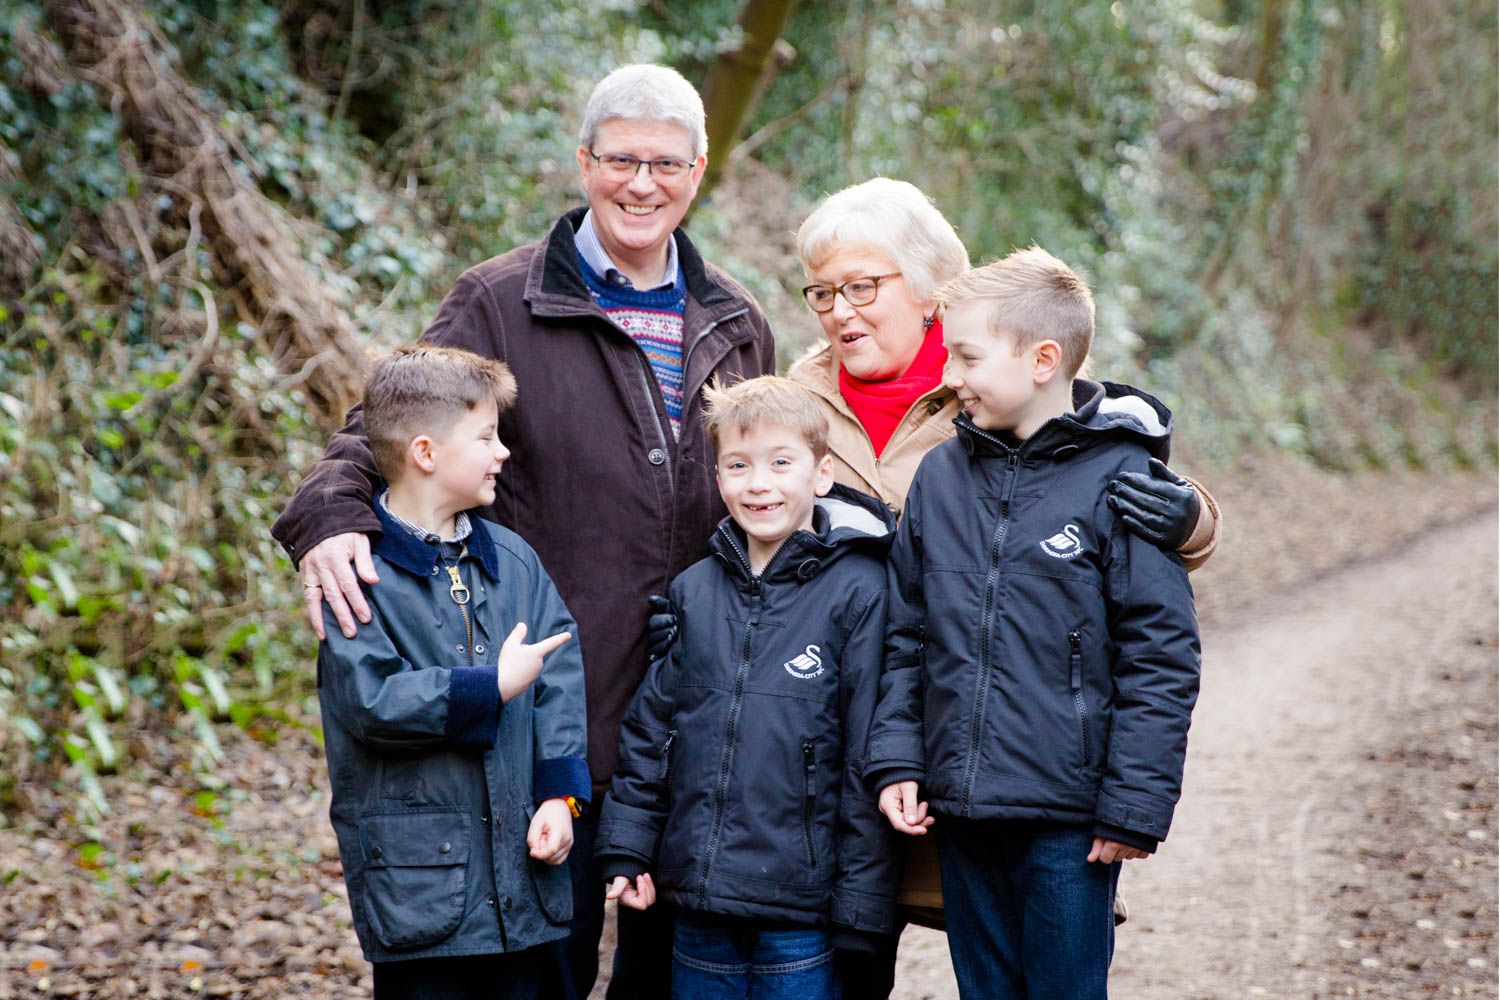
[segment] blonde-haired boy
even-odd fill
[[[768,376],[706,390],[708,431],[715,446],[719,488],[730,514],[710,539],[711,556],[679,575],[669,591],[682,631],[664,658],[654,661],[622,725],[620,763],[602,810],[597,845],[611,899],[641,910],[660,897],[677,906],[672,983],[674,997],[834,997],[834,952],[890,930],[895,886],[890,835],[862,778],[868,724],[876,700],[886,605],[884,557],[890,537],[890,513],[878,500],[834,484],[823,406],[808,390],[785,379]]]
[[[1172,415],[1158,400],[1127,386],[1076,379],[1093,337],[1093,302],[1085,282],[1058,259],[1035,246],[965,274],[940,289],[949,362],[944,378],[963,406],[957,437],[930,451],[917,471],[891,555],[892,594],[882,698],[870,739],[868,776],[894,829],[910,834],[937,833],[951,955],[963,997],[1104,999],[1113,944],[1113,898],[1121,859],[1146,857],[1166,835],[1180,787],[1189,718],[1197,690],[1199,651],[1192,595],[1181,560],[1128,531],[1109,509],[1107,486],[1121,472],[1147,470],[1149,457],[1166,458]]]
[[[536,997],[546,960],[539,945],[566,936],[572,898],[565,861],[571,847],[573,810],[590,796],[585,753],[583,673],[572,618],[531,548],[514,533],[465,513],[494,502],[497,477],[509,453],[497,436],[499,412],[515,400],[516,384],[504,364],[459,349],[420,346],[401,349],[376,364],[364,396],[364,422],[380,472],[389,485],[374,504],[384,532],[372,555],[380,582],[363,585],[373,621],[345,638],[325,605],[326,639],[320,644],[318,682],[332,795],[330,816],[336,832],[357,936],[374,969],[376,995]],[[527,633],[547,637],[526,645]]]

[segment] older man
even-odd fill
[[[642,65],[619,68],[597,84],[586,109],[576,156],[588,205],[565,214],[545,238],[478,264],[460,276],[421,340],[504,360],[519,382],[518,404],[502,416],[499,435],[512,451],[486,515],[518,532],[536,549],[577,621],[586,670],[588,759],[597,802],[615,771],[620,719],[645,672],[647,595],[664,592],[672,577],[706,554],[706,541],[724,512],[715,486],[713,454],[701,421],[700,388],[714,376],[732,381],[773,371],[774,349],[767,319],[746,290],[700,256],[679,226],[696,192],[707,161],[703,106],[695,88],[670,68]],[[369,538],[381,531],[370,502],[380,482],[356,407],[275,524],[272,532],[298,564],[312,626],[321,635],[325,599],[348,636],[370,615],[355,575],[375,585]],[[588,811],[575,823],[576,843],[569,860],[574,882],[574,913],[560,993],[586,997],[596,977],[604,884],[592,856],[593,816]],[[665,996],[670,962],[670,917],[622,909],[611,997]],[[488,843],[485,817],[475,817],[475,843]],[[477,658],[499,653],[474,647]]]

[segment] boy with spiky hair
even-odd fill
[[[890,559],[891,607],[881,699],[870,741],[868,777],[893,828],[911,835],[936,834],[952,960],[964,998],[1104,1000],[1113,945],[1113,899],[1121,860],[1146,857],[1166,835],[1180,787],[1189,721],[1198,686],[1199,648],[1192,594],[1181,560],[1125,529],[1108,506],[1108,483],[1122,472],[1146,470],[1150,457],[1166,460],[1172,415],[1158,400],[1126,386],[1077,379],[1093,337],[1094,305],[1086,284],[1057,258],[1034,246],[958,277],[943,287],[946,382],[959,397],[958,436],[927,453],[912,484]]]
[[[612,899],[642,910],[659,897],[677,906],[672,981],[673,997],[829,998],[836,994],[835,951],[865,947],[868,935],[890,932],[895,884],[891,838],[862,779],[866,739],[878,684],[886,605],[884,559],[890,536],[890,513],[878,500],[834,484],[824,408],[808,390],[785,379],[766,375],[725,389],[707,388],[706,426],[715,450],[719,490],[730,513],[710,540],[711,556],[679,575],[669,591],[682,631],[665,657],[654,662],[621,727],[621,761],[602,810],[597,849]]]
[[[318,682],[332,792],[330,816],[336,831],[357,936],[373,967],[376,998],[535,998],[546,957],[539,945],[566,936],[572,898],[565,861],[572,843],[571,817],[589,796],[582,666],[571,617],[531,548],[514,533],[464,512],[494,503],[496,477],[509,453],[497,436],[499,413],[516,399],[515,381],[504,364],[457,349],[419,346],[400,349],[377,364],[364,393],[364,420],[375,459],[388,486],[373,504],[384,531],[373,553],[380,583],[363,587],[374,618],[352,638],[345,638],[325,605],[327,638],[319,645]],[[548,638],[526,645],[527,633]]]

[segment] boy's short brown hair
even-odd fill
[[[722,431],[732,426],[741,436],[762,424],[778,424],[790,427],[800,434],[818,461],[829,453],[827,416],[823,405],[811,391],[784,377],[765,375],[724,387],[717,379],[703,389],[705,400],[705,424],[716,455],[719,451]]]
[[[964,273],[945,284],[936,295],[945,306],[982,300],[989,304],[989,332],[1013,336],[1017,353],[1033,344],[1046,340],[1056,341],[1062,349],[1062,371],[1069,380],[1079,372],[1087,358],[1094,334],[1094,303],[1089,288],[1082,278],[1055,256],[1035,245]]]
[[[363,394],[363,424],[377,466],[387,482],[396,482],[405,472],[405,452],[412,439],[424,434],[439,438],[449,433],[460,418],[482,402],[493,401],[502,412],[515,402],[518,386],[506,365],[461,349],[412,344],[398,349],[376,363]]]

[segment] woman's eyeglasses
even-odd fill
[[[901,276],[899,271],[888,274],[856,277],[838,286],[831,286],[816,284],[806,286],[801,290],[808,304],[815,312],[822,313],[830,311],[834,305],[835,296],[841,294],[851,306],[862,306],[870,304],[877,297],[879,285],[882,280]]]

